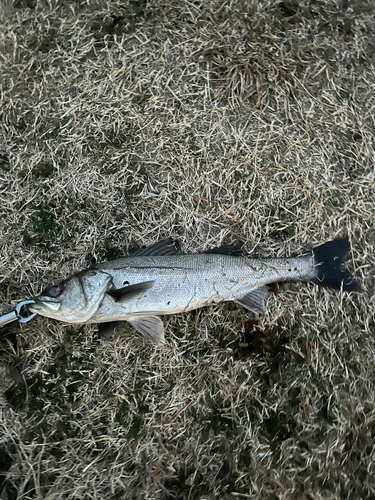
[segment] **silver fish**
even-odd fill
[[[143,248],[131,255],[113,261],[97,264],[68,278],[64,281],[46,289],[35,300],[35,304],[29,307],[31,311],[47,317],[71,323],[103,323],[124,320],[158,345],[164,344],[164,326],[159,316],[184,312],[225,301],[232,301],[257,314],[265,313],[265,299],[268,289],[267,284],[288,280],[310,281],[319,285],[350,291],[359,291],[359,286],[352,276],[342,268],[342,262],[349,248],[348,239],[333,240],[297,257],[257,259],[250,258],[247,253],[232,246],[223,246],[198,254],[184,254],[178,248],[175,241],[169,238],[147,248]]]

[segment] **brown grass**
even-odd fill
[[[0,313],[8,312],[15,304],[95,260],[111,259],[125,253],[136,240],[148,244],[170,235],[180,238],[185,251],[199,251],[222,243],[239,243],[259,256],[286,255],[345,234],[352,244],[348,265],[362,283],[363,294],[343,294],[303,284],[286,283],[268,301],[269,312],[259,323],[264,330],[280,322],[284,331],[293,331],[272,388],[269,383],[270,354],[235,361],[220,344],[237,341],[250,314],[232,303],[165,319],[167,346],[155,349],[129,327],[110,341],[97,341],[92,326],[74,327],[39,317],[24,326],[12,325],[1,331],[0,492],[1,499],[255,499],[369,499],[375,497],[374,467],[375,433],[374,207],[375,13],[372,1],[314,1],[150,0],[63,2],[55,0],[4,0],[0,7],[1,142],[0,147]]]

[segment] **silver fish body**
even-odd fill
[[[260,260],[217,254],[195,254],[191,255],[182,255],[131,257],[101,264],[95,268],[112,276],[112,283],[116,289],[133,283],[153,282],[149,289],[137,296],[124,301],[114,302],[110,295],[105,296],[97,310],[91,318],[91,322],[106,322],[109,315],[115,320],[126,319],[126,316],[143,315],[162,315],[179,313],[226,301],[239,300],[252,291],[272,282],[293,279],[301,279],[313,275],[313,264],[311,255],[292,259],[278,259]]]
[[[262,259],[249,258],[246,253],[230,247],[221,247],[208,253],[194,254],[181,254],[172,240],[168,239],[140,251],[131,256],[98,264],[69,278],[62,283],[47,289],[35,299],[37,303],[29,309],[45,316],[71,323],[103,323],[113,321],[128,321],[138,330],[158,344],[164,343],[164,328],[159,316],[184,312],[225,301],[233,301],[256,313],[265,313],[264,300],[268,289],[267,284],[288,280],[312,281],[319,284],[352,290],[358,290],[358,284],[347,272],[341,269],[341,261],[348,248],[347,240],[335,240],[298,257]],[[330,257],[321,262],[322,254]]]

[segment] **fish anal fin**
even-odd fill
[[[154,281],[146,281],[148,282],[143,282],[131,285],[128,285],[118,289],[111,288],[107,293],[109,295],[113,298],[115,302],[123,301],[129,299],[146,291],[152,287]]]
[[[242,297],[234,299],[234,302],[257,314],[265,314],[266,312],[265,302],[265,298],[268,292],[268,286],[262,286],[254,290],[253,290]]]
[[[182,254],[178,241],[171,238],[167,238],[156,243],[150,246],[143,248],[143,247],[128,256],[128,257],[141,256],[150,256],[171,255],[175,255]]]
[[[162,346],[165,342],[164,331],[164,326],[162,320],[157,316],[134,316],[126,319],[133,327],[158,346]]]

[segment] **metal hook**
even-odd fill
[[[27,300],[29,301],[24,301],[19,303],[12,312],[9,313],[2,316],[0,316],[0,327],[4,326],[7,324],[17,320],[21,323],[25,323],[29,321],[35,317],[37,313],[32,313],[27,316],[22,316],[21,311],[23,307],[28,305],[29,304],[33,304],[36,302],[33,300]]]

